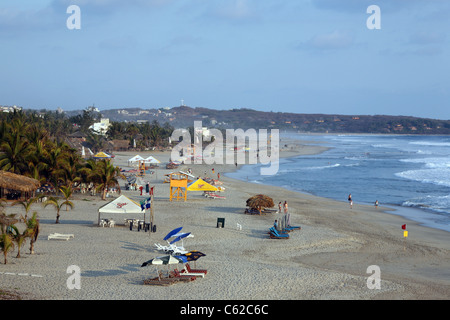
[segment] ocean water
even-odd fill
[[[237,172],[226,174],[230,177],[251,182],[278,186],[301,192],[346,202],[350,192],[354,203],[373,204],[377,200],[382,205],[397,209],[394,213],[402,215],[430,227],[442,229],[450,232],[450,136],[436,136],[364,135],[316,135],[284,134],[280,136],[282,146],[284,138],[305,140],[318,145],[330,147],[329,150],[317,155],[294,157],[280,160],[280,166],[277,174],[272,176],[260,176],[260,165],[244,165]]]

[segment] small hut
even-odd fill
[[[34,196],[36,191],[40,187],[40,183],[38,180],[28,177],[1,170],[0,171],[0,198],[5,198],[9,200],[13,200],[23,198],[29,198]]]

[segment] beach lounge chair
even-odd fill
[[[186,251],[183,247],[178,247],[174,245],[171,245],[169,248],[168,252],[175,255],[182,255],[187,253],[190,251]]]
[[[262,210],[262,213],[275,213],[279,210],[275,209],[270,209],[266,208]]]
[[[143,281],[144,285],[155,285],[166,286],[171,285],[180,281],[180,278],[177,278],[163,277],[161,272],[159,272],[157,277],[149,279],[146,279]]]
[[[197,276],[196,275],[184,274],[181,273],[177,270],[179,269],[174,269],[174,271],[172,272],[170,272],[170,278],[176,278],[180,280],[181,281],[185,281],[187,282],[195,280]]]
[[[166,252],[167,250],[168,252],[168,247],[164,246],[160,244],[155,243],[154,245],[156,246],[157,250]]]
[[[157,250],[162,251],[166,253],[172,254],[173,253],[177,253],[177,254],[181,252],[185,252],[186,251],[182,251],[180,248],[173,245],[165,246],[160,244],[155,243],[154,245],[156,246]],[[183,254],[185,253],[180,253]]]
[[[224,196],[217,195],[216,193],[212,192],[207,192],[209,193],[205,193],[205,196],[209,198],[216,199],[226,199],[226,197]]]
[[[66,240],[66,241],[70,239],[70,238],[74,238],[74,235],[72,234],[67,234],[53,233],[48,236],[48,240],[54,239],[55,240]]]
[[[184,247],[180,246],[176,246],[175,244],[170,244],[169,242],[169,246],[165,247],[167,248],[166,251],[167,253],[177,255],[182,255],[186,253],[188,253],[188,251],[186,251]]]
[[[180,272],[184,275],[189,275],[193,276],[200,277],[204,278],[206,274],[207,273],[201,272],[189,272],[186,266],[185,266],[183,270]]]
[[[289,239],[289,235],[288,234],[280,233],[273,227],[272,226],[269,230],[269,234],[270,238],[275,239]]]
[[[259,211],[255,209],[251,208],[246,208],[244,212],[246,214],[259,214]]]
[[[289,232],[296,230],[300,230],[302,228],[299,226],[288,226],[282,229],[284,230],[282,231]]]
[[[186,263],[185,266],[184,270],[185,270],[190,273],[202,273],[206,274],[207,272],[207,270],[205,269],[192,269],[189,264],[190,263]]]

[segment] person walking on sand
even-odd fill
[[[352,208],[353,204],[352,196],[353,195],[349,194],[348,199],[349,205],[350,203],[350,208]]]
[[[375,205],[376,210],[377,209],[379,204],[378,201],[379,200],[376,200],[374,205]]]
[[[282,213],[282,202],[280,201],[278,205],[278,213]]]
[[[287,213],[288,211],[288,204],[286,200],[284,203],[284,213]]]

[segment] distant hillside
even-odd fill
[[[251,128],[260,129],[264,128],[303,132],[320,133],[385,133],[408,134],[450,134],[450,120],[441,120],[404,116],[374,115],[305,114],[276,112],[266,112],[247,109],[216,110],[204,108],[193,108],[186,106],[156,109],[142,109],[138,108],[128,109],[114,109],[101,111],[102,116],[112,121],[143,122],[157,120],[161,125],[167,122],[176,128],[183,128],[192,127],[195,121],[201,120],[204,127],[211,128],[215,127],[224,129],[229,128],[239,128],[246,129]],[[83,111],[76,111],[66,112],[69,117]]]

